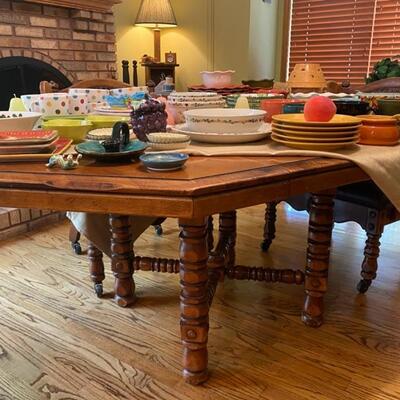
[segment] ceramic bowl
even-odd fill
[[[45,116],[60,115],[68,115],[69,111],[69,98],[70,96],[66,93],[44,93],[46,94],[41,94],[38,101],[39,101],[40,112]]]
[[[283,104],[282,111],[283,114],[302,113],[304,112],[304,108],[305,104],[304,102],[294,102],[296,103],[291,103]]]
[[[114,126],[117,122],[129,122],[130,118],[128,117],[121,116],[95,115],[91,115],[87,116],[87,121],[88,121],[93,125],[92,129],[110,128]]]
[[[244,133],[255,132],[260,129],[264,121],[265,111],[248,109],[227,109],[220,108],[218,109],[201,109],[186,111],[184,113],[186,124],[189,130],[195,132],[233,133]]]
[[[170,103],[193,102],[198,102],[217,101],[222,99],[222,96],[215,92],[173,92],[168,96],[168,100]]]
[[[86,135],[89,131],[93,129],[93,125],[89,121],[85,120],[71,119],[54,119],[43,122],[43,129],[50,129],[57,130],[60,136],[65,137],[72,139],[74,143],[78,143],[84,140]]]
[[[215,102],[211,101],[203,102],[182,102],[168,103],[168,108],[174,120],[175,124],[179,124],[185,122],[184,112],[190,110],[197,109],[201,109],[208,108],[206,109],[217,108],[222,108],[226,106],[225,100],[222,99]]]
[[[0,111],[0,131],[23,131],[32,130],[36,123],[42,115],[40,113],[32,112],[20,112],[4,111]]]
[[[360,138],[359,143],[366,145],[382,145],[384,146],[397,145],[399,141],[399,129],[397,124],[397,120],[395,117],[380,115],[360,115],[356,116],[362,120],[362,125],[359,130],[360,134]]]
[[[260,108],[266,112],[265,118],[265,122],[271,123],[273,115],[282,114],[283,112],[283,108],[285,105],[296,104],[301,103],[301,101],[292,99],[276,99],[272,98],[274,99],[268,99],[261,102]]]
[[[234,75],[235,71],[229,70],[225,71],[205,71],[201,72],[201,73],[203,84],[206,88],[216,88],[225,87],[231,85],[232,81],[233,73]]]
[[[256,93],[252,94],[234,94],[226,96],[226,103],[229,108],[235,108],[239,97],[245,97],[248,102],[249,108],[254,109],[261,109],[261,101],[269,99],[283,99],[284,95],[283,94],[269,93]]]
[[[370,109],[369,103],[367,102],[356,100],[333,100],[336,106],[337,110],[337,114],[349,115],[354,116],[359,115],[363,115],[368,113]]]
[[[400,100],[398,99],[378,99],[377,102],[378,106],[377,111],[378,114],[392,116],[400,113]]]
[[[156,153],[152,154],[150,153],[148,154],[142,154],[139,158],[146,168],[150,170],[157,171],[171,171],[181,169],[189,157],[187,154],[181,153]]]
[[[68,93],[72,95],[82,95],[86,96],[87,102],[90,103],[94,102],[95,103],[101,102],[105,102],[105,98],[110,94],[109,90],[105,89],[94,89],[76,88],[73,88],[69,89]]]

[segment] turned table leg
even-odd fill
[[[361,279],[357,286],[358,291],[361,293],[366,293],[372,282],[376,278],[377,274],[378,264],[378,259],[380,251],[380,239],[382,235],[383,231],[383,225],[377,233],[367,233],[367,239],[364,251],[364,259],[362,264]]]
[[[179,223],[181,231],[180,236],[180,283],[181,287],[180,298],[180,304],[181,316],[180,320],[181,328],[181,336],[183,347],[183,375],[187,383],[195,385],[200,384],[206,381],[208,377],[208,373],[207,369],[208,361],[207,343],[209,326],[208,315],[209,311],[208,298],[208,278],[207,261],[208,255],[207,232],[207,218],[200,218],[191,220],[180,220]]]
[[[334,191],[331,190],[311,195],[311,202],[309,222],[308,244],[307,255],[307,264],[305,274],[305,291],[306,295],[302,317],[303,322],[307,325],[313,327],[319,327],[323,321],[323,297],[327,289],[327,282],[329,263],[331,240],[333,224]]]
[[[267,252],[269,249],[274,239],[275,239],[276,229],[277,202],[270,202],[266,204],[265,213],[263,242],[261,243],[261,247],[262,251]]]
[[[89,270],[91,279],[94,284],[94,289],[97,296],[101,297],[103,293],[103,286],[102,282],[104,281],[105,277],[104,270],[103,255],[101,251],[90,242],[88,246]]]
[[[130,229],[130,221],[128,216],[124,216],[111,214],[109,218],[110,228],[112,237],[111,238],[111,263],[112,269],[115,279],[115,293],[114,298],[118,305],[122,307],[126,307],[134,303],[135,299],[135,285],[133,277],[134,268],[133,265],[134,254],[133,249],[132,237]]]

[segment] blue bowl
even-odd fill
[[[157,171],[170,171],[177,170],[183,167],[183,166],[189,157],[187,154],[181,153],[150,153],[148,154],[142,154],[139,158],[146,168],[150,170]]]
[[[303,113],[304,111],[304,107],[305,103],[289,103],[283,105],[283,113],[286,114],[299,113]]]

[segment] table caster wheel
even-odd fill
[[[79,242],[75,242],[77,243],[72,243],[72,247],[74,252],[76,253],[74,254],[80,255],[82,254],[82,250],[81,246]]]
[[[363,279],[358,283],[357,288],[357,290],[362,294],[367,292],[372,282],[371,280]]]
[[[163,232],[163,229],[161,225],[159,225],[155,227],[156,233],[158,236],[162,236]]]
[[[94,284],[94,290],[98,298],[102,297],[103,293],[103,285],[100,283],[96,283],[98,284]]]

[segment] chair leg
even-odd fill
[[[379,256],[380,250],[380,239],[382,235],[383,231],[383,226],[378,232],[374,233],[367,232],[367,238],[366,245],[364,251],[364,259],[362,265],[361,275],[362,279],[358,282],[357,289],[360,293],[366,293],[373,281],[377,275],[378,264],[377,260]]]
[[[70,225],[69,234],[69,240],[75,254],[80,255],[82,254],[82,250],[81,246],[79,242],[81,234],[80,236],[80,234],[77,230],[73,224]]]
[[[94,290],[97,296],[101,297],[103,293],[103,283],[102,283],[105,278],[104,269],[104,264],[102,259],[103,255],[101,251],[90,242],[88,246],[88,251],[89,265],[90,275],[91,279],[94,284]]]
[[[276,213],[277,213],[276,209],[278,202],[271,202],[266,204],[265,216],[264,235],[264,239],[262,243],[261,242],[261,247],[262,251],[267,252],[269,249],[275,237],[276,229]]]

